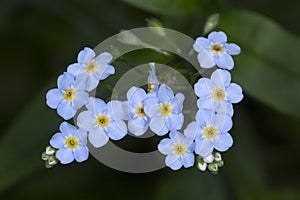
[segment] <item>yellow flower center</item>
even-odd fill
[[[213,52],[213,53],[218,54],[223,52],[223,47],[221,45],[217,44],[216,44],[211,47],[211,48]]]
[[[64,94],[64,99],[68,101],[71,101],[75,96],[75,90],[73,89],[67,89]]]
[[[96,62],[89,62],[86,66],[86,68],[85,68],[88,73],[92,73],[96,70],[97,66]]]
[[[209,126],[204,129],[204,134],[206,137],[206,138],[210,139],[215,137],[216,135],[216,128],[212,126]]]
[[[219,88],[215,90],[214,91],[213,95],[216,100],[220,101],[224,100],[225,96],[225,93],[223,89]]]
[[[186,150],[184,145],[180,144],[176,144],[174,147],[174,150],[177,155],[181,155],[185,154],[185,152]]]
[[[145,116],[144,107],[143,103],[142,105],[139,105],[136,109],[136,113],[139,115],[137,116],[144,117]]]
[[[153,82],[149,82],[148,85],[148,92],[154,92],[155,88],[155,83]]]
[[[170,114],[171,110],[171,108],[169,104],[162,104],[162,106],[160,108],[160,112],[162,116],[168,116]]]
[[[100,127],[104,127],[108,125],[109,124],[109,120],[108,116],[105,115],[101,115],[97,117],[96,121],[97,123]]]
[[[77,147],[78,145],[78,140],[74,137],[70,136],[66,141],[67,147],[71,149],[73,149]]]

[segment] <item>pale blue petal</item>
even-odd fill
[[[167,126],[170,131],[174,130],[178,130],[181,129],[183,124],[184,118],[183,114],[177,114],[169,113],[171,114],[167,117],[166,122]]]
[[[148,127],[149,126],[139,126],[139,124],[136,124],[133,120],[129,120],[128,123],[128,128],[129,132],[135,135],[136,136],[140,136],[142,135],[147,131]]]
[[[91,129],[88,135],[89,142],[96,148],[102,147],[103,146],[107,143],[109,139],[103,128],[98,127]]]
[[[168,154],[165,160],[166,165],[169,166],[177,160],[180,159],[180,156],[174,153],[169,153],[171,154]]]
[[[98,80],[95,76],[89,75],[87,79],[86,90],[89,92],[95,89],[95,87],[96,89],[99,83],[99,78]]]
[[[234,65],[234,62],[232,58],[229,54],[225,53],[220,54],[215,57],[215,62],[218,67],[229,70],[233,69]]]
[[[74,88],[76,91],[79,90],[86,90],[89,77],[89,75],[85,74],[80,74],[82,75],[78,75],[75,80],[74,84]]]
[[[178,135],[178,131],[170,131],[169,136],[171,139],[176,138],[174,137]]]
[[[163,129],[165,125],[165,120],[167,120],[163,117],[159,116],[160,117],[153,117],[150,122],[150,128],[153,132],[157,134],[161,132]]]
[[[175,96],[175,97],[179,102],[181,105],[182,105],[185,99],[185,97],[183,93],[177,93]]]
[[[75,96],[73,100],[73,107],[76,111],[77,110],[88,103],[89,101],[89,97],[88,93],[87,93],[83,91],[76,91]]]
[[[215,32],[212,32],[208,35],[208,39],[212,41],[216,44],[222,44],[227,42],[227,37],[225,33],[221,31],[217,32],[213,31]]]
[[[194,165],[195,159],[194,154],[192,153],[185,153],[181,158],[183,166],[186,168],[191,167]]]
[[[75,126],[72,125],[67,122],[62,122],[59,127],[59,129],[64,137],[69,137],[67,136],[73,135],[75,134],[77,130]]]
[[[160,152],[161,153],[165,155],[169,155],[168,154],[172,153],[173,149],[173,147],[172,140],[168,138],[164,138],[166,139],[162,139],[158,145],[158,149]]]
[[[74,151],[74,157],[77,162],[82,162],[88,159],[89,155],[89,152],[86,146],[78,146]]]
[[[103,66],[103,70],[102,68],[100,72],[99,75],[100,73],[99,79],[102,80],[106,79],[109,75],[111,75],[115,73],[115,68],[111,65],[106,65],[105,68]]]
[[[56,158],[63,164],[67,164],[71,163],[74,159],[74,157],[72,149],[66,148],[63,148],[59,149],[56,153]]]
[[[76,110],[73,109],[72,104],[70,101],[65,101],[65,100],[63,101],[58,105],[57,110],[58,115],[65,119],[65,120],[69,120],[69,119],[73,118],[76,113]]]
[[[233,124],[232,120],[230,116],[226,114],[217,114],[216,117],[215,126],[217,129],[218,130],[222,133],[228,132],[231,128],[232,128]]]
[[[198,128],[199,126],[197,122],[192,122],[188,124],[184,131],[184,135],[189,138],[194,139],[195,139],[196,135],[198,131]]]
[[[209,50],[204,50],[200,52],[199,52],[197,56],[198,61],[200,65],[200,67],[205,68],[212,68],[215,64],[214,58],[212,52]]]
[[[202,139],[204,140],[198,139],[195,142],[195,153],[203,157],[205,157],[212,153],[213,151],[213,144],[211,140],[207,139]]]
[[[171,108],[171,112],[175,114],[179,114],[182,113],[182,109],[183,107],[182,102],[180,102],[176,97],[172,99],[170,103]]]
[[[150,122],[150,118],[146,117],[138,117],[140,116],[136,117],[135,119],[131,120],[132,121],[138,126],[143,127],[148,126]]]
[[[214,71],[211,76],[211,80],[215,83],[216,87],[219,88],[223,89],[228,86],[230,85],[231,79],[231,75],[228,71],[220,69],[218,69]]]
[[[88,110],[92,112],[96,115],[101,115],[105,113],[103,112],[105,112],[107,108],[106,104],[103,100],[98,98],[91,97],[89,98],[89,102],[86,106]]]
[[[158,91],[158,97],[160,101],[160,102],[165,103],[166,101],[166,103],[170,101],[170,100],[174,98],[174,94],[171,88],[166,85],[162,84],[164,85],[161,85]]]
[[[77,135],[79,142],[80,145],[86,145],[87,143],[87,131],[83,129],[80,128],[79,130],[78,128]]]
[[[110,120],[118,121],[119,120],[123,120],[125,116],[128,112],[128,110],[124,110],[123,102],[122,102],[118,100],[113,100],[107,103],[107,115],[109,116]]]
[[[143,104],[142,103],[145,98],[146,100],[147,95],[145,91],[143,89],[139,88],[135,88],[137,87],[133,88],[132,89],[127,95],[128,100],[130,104],[137,105]]]
[[[216,101],[212,98],[208,98],[208,97],[206,98],[201,98],[197,100],[197,107],[200,109],[207,109],[214,110],[216,107]]]
[[[53,109],[56,109],[60,102],[64,99],[62,91],[59,89],[52,89],[48,91],[46,95],[46,102],[49,107]]]
[[[232,55],[236,55],[240,54],[241,50],[239,46],[233,43],[228,43],[230,44],[225,43],[227,44],[224,44],[224,49],[228,54]]]
[[[104,53],[99,54],[94,60],[101,65],[107,65],[113,58],[112,54],[111,54],[107,52],[102,52]]]
[[[177,159],[177,160],[172,163],[171,163],[168,165],[167,166],[171,168],[173,170],[177,170],[181,168],[182,166],[182,162],[180,158]],[[167,165],[167,160],[166,163]]]
[[[232,117],[234,112],[232,104],[227,101],[221,101],[223,102],[219,102],[219,106],[218,108],[214,110],[217,114],[226,114],[231,117]]]
[[[232,103],[236,103],[240,102],[243,98],[242,89],[238,84],[232,83],[231,83],[229,87],[226,88],[226,96],[228,100]]]
[[[152,117],[156,115],[160,112],[159,110],[160,106],[159,103],[159,99],[154,97],[150,97],[148,98],[147,98],[143,101],[144,105],[144,112],[145,112],[147,116]]]
[[[63,74],[58,77],[57,82],[58,88],[62,90],[66,90],[72,88],[73,83],[74,85],[75,80],[74,76],[69,73],[65,72]]]
[[[109,122],[109,124],[107,128],[107,134],[109,137],[110,138],[114,140],[119,140],[123,138],[126,134],[127,133],[127,129],[126,125],[124,121],[119,121],[117,122]]]
[[[198,53],[204,50],[204,49],[208,50],[211,49],[212,44],[211,44],[210,40],[209,40],[206,38],[202,37],[198,37],[193,45],[194,50],[198,52]]]
[[[77,119],[77,125],[81,128],[88,131],[89,129],[90,131],[93,127],[97,126],[96,119],[93,115],[94,114],[90,111],[84,111],[80,113]]]
[[[226,134],[221,134],[218,138],[214,145],[215,149],[217,149],[219,151],[223,152],[227,150],[232,146],[233,142],[233,140],[230,134],[228,133],[224,133]]]
[[[61,133],[56,133],[55,136],[54,134],[50,140],[50,142],[51,146],[52,146],[57,149],[63,148],[66,143],[65,144],[66,140]]]
[[[76,63],[69,65],[67,69],[67,72],[71,74],[75,77],[82,73],[83,71],[84,73],[83,69],[84,70],[79,63]]]
[[[215,120],[215,114],[212,110],[204,109],[200,109],[197,113],[197,121],[201,127],[202,126],[205,124],[208,125],[212,125]]]
[[[158,132],[156,133],[158,136],[162,136],[168,133],[169,131],[169,129],[168,129],[166,124],[165,124],[162,129]]]
[[[92,61],[95,56],[95,52],[90,48],[86,47],[81,51],[79,53],[77,59],[78,63],[83,64],[87,64],[87,63]]]
[[[194,86],[194,90],[196,95],[201,98],[205,98],[213,93],[213,92],[215,88],[215,86],[211,80],[206,78],[203,78],[199,79],[197,83]]]

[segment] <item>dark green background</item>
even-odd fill
[[[125,1],[111,0],[89,0],[85,1],[51,0],[0,0],[0,37],[1,41],[0,56],[1,117],[0,126],[0,199],[74,199],[171,199],[300,199],[300,166],[299,157],[300,133],[299,129],[300,117],[300,68],[299,64],[300,42],[300,1],[258,0],[212,0],[129,0]],[[55,78],[71,63],[75,61],[77,53],[85,46],[95,47],[99,43],[120,30],[146,26],[145,19],[153,17],[161,20],[165,26],[182,32],[194,38],[202,34],[204,22],[211,13],[220,12],[220,25],[215,29],[226,31],[230,41],[238,43],[242,49],[242,54],[235,57],[236,65],[232,72],[234,81],[240,83],[244,89],[245,99],[235,107],[234,127],[231,132],[235,141],[233,148],[224,154],[225,165],[218,175],[203,173],[194,168],[174,172],[167,168],[147,174],[128,174],[116,171],[103,165],[91,157],[87,162],[65,166],[60,165],[50,170],[44,168],[40,155],[53,133],[57,131],[61,119],[45,105],[45,95],[47,90],[55,86]],[[138,62],[128,59],[129,64]],[[141,57],[135,59],[143,61]]]

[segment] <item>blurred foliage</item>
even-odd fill
[[[299,126],[300,120],[299,99],[300,77],[298,53],[300,49],[299,1],[293,0],[288,2],[269,0],[264,1],[228,0],[172,0],[126,0],[122,1],[114,0],[107,1],[93,0],[82,1],[54,0],[1,0],[0,6],[1,69],[0,84],[2,95],[1,102],[0,167],[0,199],[75,199],[89,198],[136,199],[259,199],[299,199],[300,157],[298,149],[300,142]],[[91,157],[88,162],[56,167],[50,170],[44,169],[40,156],[52,135],[56,132],[61,121],[54,111],[45,106],[45,92],[56,85],[55,77],[66,69],[67,65],[75,61],[77,53],[84,46],[94,47],[100,42],[121,30],[145,26],[145,20],[154,17],[162,21],[164,26],[180,31],[194,38],[202,34],[205,21],[212,13],[220,13],[220,25],[216,28],[228,32],[229,42],[237,42],[242,48],[242,54],[235,57],[236,65],[232,72],[234,81],[240,83],[244,89],[246,97],[242,103],[235,107],[234,127],[231,132],[235,141],[234,147],[224,154],[225,165],[217,176],[201,172],[195,169],[187,169],[176,172],[166,169],[146,174],[128,174],[116,171],[105,166]],[[125,70],[138,64],[146,63],[152,57],[157,62],[179,65],[152,51],[146,61],[144,53],[139,53],[119,59],[115,64]],[[106,81],[111,84],[121,76],[121,72]],[[109,87],[104,87],[102,93],[109,94]],[[178,62],[184,66],[188,64],[179,59]],[[129,143],[127,150],[135,144]]]

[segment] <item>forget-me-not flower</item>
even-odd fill
[[[216,69],[212,74],[210,79],[206,78],[202,78],[198,80],[198,81],[194,86],[195,93],[199,98],[197,102],[199,109],[210,109],[218,113],[225,113],[232,117],[233,111],[232,103],[237,103],[241,101],[243,97],[242,89],[239,85],[235,83],[231,83],[231,76],[229,72],[221,69]]]
[[[234,62],[231,56],[232,55],[238,55],[241,51],[240,47],[237,45],[233,43],[227,43],[227,37],[225,33],[221,31],[217,32],[211,32],[208,36],[208,38],[200,37],[197,38],[196,41],[193,46],[194,50],[198,52],[198,60],[202,68],[210,68],[216,65],[221,68],[225,69],[230,70],[234,67]]]
[[[181,129],[183,123],[184,117],[182,113],[184,97],[183,93],[178,93],[175,97],[171,88],[164,84],[159,87],[157,93],[157,97],[150,97],[144,100],[144,110],[146,114],[151,118],[150,125],[150,129],[155,133],[160,136],[166,134],[167,132]]]
[[[81,129],[77,130],[74,126],[66,122],[64,122],[59,126],[60,131],[51,137],[50,143],[54,148],[58,149],[56,153],[56,157],[62,164],[66,164],[71,163],[74,159],[78,162],[82,162],[88,159],[89,155],[89,151],[86,145],[86,131],[85,131]]]
[[[96,56],[95,52],[91,49],[87,47],[86,47],[81,51],[79,52],[77,60],[78,63],[75,63],[68,66],[67,71],[76,77],[80,77],[86,80],[87,83],[86,88],[87,91],[91,91],[97,87],[99,83],[100,80],[104,80],[106,78],[110,75],[115,73],[115,70],[113,66],[108,64],[110,63],[113,57],[110,53],[106,52],[104,52],[100,54],[96,57]]]
[[[183,166],[186,168],[193,166],[195,160],[193,151],[194,145],[193,139],[185,137],[186,136],[177,131],[172,131],[170,134],[170,138],[166,138],[160,141],[158,145],[158,149],[162,154],[167,155],[166,159],[165,160],[165,164],[169,167],[174,170],[178,170],[179,169]]]
[[[115,100],[110,101],[106,104],[103,100],[96,98],[90,96],[89,102],[86,106],[87,110],[80,113],[77,119],[77,125],[84,130],[88,131],[88,137],[89,141],[93,146],[97,148],[103,146],[108,142],[109,138],[116,140],[120,140],[125,136],[127,132],[127,128],[125,123],[123,120],[125,113],[123,102]]]
[[[202,157],[206,157],[212,154],[214,148],[217,150],[222,152],[227,150],[233,145],[233,140],[231,136],[228,132],[232,127],[232,122],[231,117],[225,114],[216,114],[210,110],[201,110],[195,122],[191,122],[187,127],[184,132],[187,137],[195,139],[195,153]]]
[[[88,103],[88,100],[89,96],[87,92],[85,92],[85,88],[86,86],[85,81],[82,80],[84,79],[75,79],[75,77],[69,73],[65,72],[63,73],[65,74],[60,75],[57,80],[57,84],[58,88],[52,89],[47,92],[46,97],[46,102],[49,107],[53,109],[57,109],[57,111],[58,115],[62,117],[66,120],[73,118],[79,108]]]
[[[145,133],[148,128],[150,122],[150,118],[146,114],[144,110],[144,100],[148,97],[146,93],[143,89],[135,87],[131,87],[127,93],[128,105],[129,118],[128,123],[128,130],[132,133],[137,136],[139,136]]]

